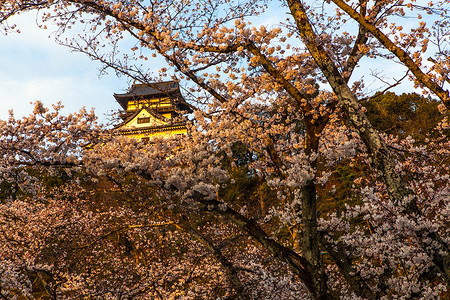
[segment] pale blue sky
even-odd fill
[[[66,112],[76,111],[84,106],[89,108],[94,107],[96,112],[100,119],[104,119],[103,115],[109,111],[119,109],[112,93],[122,93],[127,89],[128,85],[126,78],[119,78],[112,72],[99,78],[98,76],[100,64],[92,61],[83,54],[70,52],[68,48],[57,45],[51,35],[52,29],[40,29],[36,26],[34,14],[24,14],[13,19],[19,26],[21,33],[10,33],[6,36],[0,33],[0,119],[6,119],[8,115],[8,110],[13,109],[17,117],[29,114],[32,110],[31,102],[39,100],[48,105],[61,101],[65,107]]]

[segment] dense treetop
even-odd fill
[[[327,1],[209,1],[205,0],[141,1],[42,1],[10,0],[0,6],[0,21],[5,31],[21,28],[8,22],[11,16],[30,10],[37,11],[39,27],[55,21],[58,42],[103,63],[105,70],[113,70],[137,82],[148,84],[163,79],[178,80],[194,113],[189,119],[189,135],[171,139],[156,139],[148,144],[117,136],[98,126],[94,114],[84,111],[62,117],[58,104],[51,110],[37,102],[33,114],[20,120],[12,117],[0,123],[0,258],[0,298],[16,298],[195,299],[295,299],[432,299],[447,298],[450,279],[449,233],[450,201],[448,120],[449,98],[449,1]],[[255,27],[250,21],[266,19],[268,6],[280,3],[288,13],[280,24]],[[374,59],[399,63],[405,72],[386,79],[387,64],[379,63],[376,71],[367,63]],[[385,86],[376,93],[368,91],[364,78],[355,78],[355,68],[362,74],[372,75]],[[415,90],[398,96],[389,91],[409,80],[415,84]],[[166,67],[154,70],[153,58],[165,59]],[[412,18],[419,22],[405,23]]]

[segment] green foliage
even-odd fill
[[[4,200],[10,198],[11,196],[14,200],[16,193],[16,184],[13,182],[9,182],[3,178],[1,179],[0,180],[0,203],[3,203]]]
[[[230,158],[223,153],[222,167],[228,171],[230,178],[226,185],[219,190],[219,197],[227,203],[232,203],[236,205],[240,208],[246,206],[247,213],[256,216],[262,216],[266,213],[268,208],[272,206],[276,196],[275,192],[270,190],[264,179],[254,173],[248,165],[255,160],[256,154],[252,152],[241,142],[237,142],[232,147],[232,157]]]
[[[338,164],[334,169],[332,176],[331,176],[323,189],[318,189],[319,197],[318,208],[322,215],[325,215],[332,212],[341,211],[345,210],[345,205],[354,205],[361,204],[360,196],[354,192],[356,186],[360,186],[362,181],[367,177],[368,166],[361,162],[354,162],[346,160]]]
[[[434,130],[443,117],[438,108],[438,102],[430,97],[424,97],[416,93],[412,93],[397,95],[391,91],[384,94],[378,93],[362,104],[367,110],[367,115],[373,126],[380,131],[389,134],[393,134],[402,137],[410,136],[419,142],[430,136],[432,137],[439,133]]]
[[[31,176],[36,177],[40,179],[40,182],[43,186],[44,187],[48,189],[59,187],[63,185],[68,182],[71,178],[68,174],[63,168],[57,168],[50,170],[39,170],[31,168],[27,168],[27,173]]]

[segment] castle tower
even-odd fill
[[[174,81],[146,84],[133,84],[127,93],[123,94],[114,94],[114,97],[124,110],[120,115],[123,121],[116,128],[119,134],[132,137],[144,141],[148,141],[151,137],[160,136],[165,136],[181,134],[188,134],[185,122],[173,122],[173,119],[182,111],[192,112],[181,94],[178,83]]]

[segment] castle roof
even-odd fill
[[[178,82],[174,81],[168,81],[164,82],[161,82],[145,84],[133,84],[127,93],[121,94],[113,94],[118,103],[126,110],[127,108],[128,101],[138,100],[143,99],[150,99],[154,98],[167,97],[171,98],[172,104],[176,106],[180,110],[191,110],[181,94]]]

